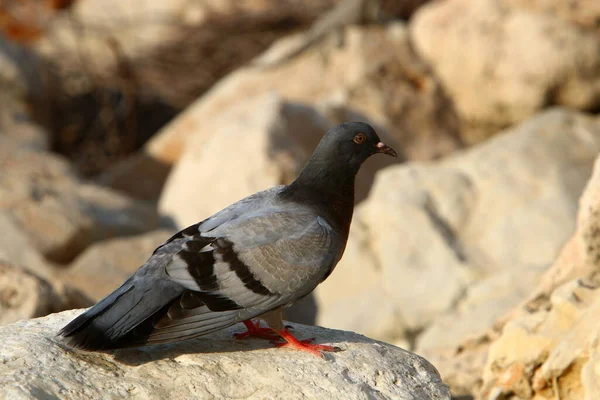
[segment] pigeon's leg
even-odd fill
[[[337,347],[325,345],[312,344],[313,338],[309,339],[299,340],[290,333],[287,327],[284,326],[282,318],[282,309],[277,309],[261,316],[273,330],[283,338],[286,342],[274,342],[275,346],[280,347],[286,347],[308,352],[323,358],[322,351],[333,352],[341,351],[341,349]]]
[[[272,329],[268,328],[264,328],[260,327],[260,320],[256,320],[256,323],[251,320],[246,320],[242,321],[247,328],[247,332],[237,333],[233,335],[238,339],[243,339],[247,338],[252,337],[260,338],[268,340],[277,340],[279,337]]]

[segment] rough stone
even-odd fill
[[[543,337],[552,338],[551,343],[544,342],[536,348],[529,336],[534,336],[540,325],[533,324],[533,328],[525,331],[515,330],[515,326],[522,326],[524,321],[535,321],[549,319],[548,312],[558,315],[571,315],[570,320],[578,314],[563,304],[565,299],[579,308],[579,286],[595,289],[600,263],[599,258],[595,257],[596,251],[597,227],[600,222],[598,210],[600,203],[600,157],[597,157],[592,175],[580,200],[576,230],[550,268],[545,271],[543,276],[536,284],[526,283],[528,275],[524,270],[514,271],[512,282],[520,290],[528,286],[534,288],[516,307],[496,320],[494,324],[490,324],[489,314],[496,315],[503,307],[492,307],[487,314],[478,316],[486,321],[487,331],[484,324],[475,323],[479,328],[479,333],[464,337],[458,346],[454,341],[445,348],[433,345],[434,341],[447,342],[446,335],[452,339],[462,330],[469,313],[461,314],[471,302],[469,298],[458,308],[459,312],[451,313],[436,320],[419,339],[419,353],[435,363],[444,379],[450,386],[454,394],[473,395],[480,392],[484,381],[481,372],[485,366],[490,346],[498,343],[499,349],[495,349],[495,357],[501,358],[504,350],[502,346],[510,347],[515,344],[515,336],[525,335],[524,344],[508,362],[500,360],[501,369],[496,368],[494,363],[489,365],[486,392],[489,398],[507,395],[519,381],[519,393],[531,395],[535,389],[532,385],[531,363],[522,348],[531,350],[537,355],[532,359],[538,359],[541,350],[543,359],[554,345],[557,333],[545,332]],[[560,375],[550,376],[548,366],[544,371],[546,381],[557,381],[552,383],[555,393],[557,384],[561,387],[559,398],[583,398],[582,386],[586,389],[586,399],[598,398],[596,360],[594,350],[590,350],[589,361],[583,365],[573,361],[574,374],[567,372],[568,378],[564,379],[564,368],[560,369]],[[561,355],[571,357],[578,353],[571,347],[568,352],[563,349]],[[564,388],[570,384],[576,389],[570,394]],[[557,398],[556,394],[546,394],[540,398]],[[576,340],[585,346],[585,338],[578,336]],[[518,296],[513,295],[508,304],[514,303]],[[585,334],[579,327],[579,335]],[[581,368],[581,376],[576,374]],[[477,288],[478,284],[469,290]],[[573,355],[568,355],[572,349]],[[538,365],[537,360],[533,368]]]
[[[272,68],[253,66],[242,68],[227,76],[152,139],[146,146],[146,151],[157,160],[170,164],[178,160],[190,137],[211,135],[205,128],[205,121],[242,100],[270,92],[275,92],[285,100],[314,106],[321,105],[329,109],[332,116],[346,120],[351,116],[364,119],[366,114],[372,122],[402,143],[402,152],[410,159],[432,159],[451,152],[460,146],[458,121],[456,114],[438,82],[411,50],[405,25],[398,22],[382,27],[349,27],[342,32],[342,37],[333,33],[312,49],[287,62]],[[276,51],[280,44],[275,43],[270,52]]]
[[[0,328],[0,392],[3,396],[15,399],[25,399],[33,397],[58,397],[66,399],[133,397],[153,399],[166,398],[180,399],[194,397],[200,398],[281,399],[319,398],[336,399],[399,399],[411,400],[450,399],[450,394],[434,367],[421,357],[391,345],[375,341],[353,333],[299,325],[294,325],[295,333],[301,337],[318,337],[320,342],[333,343],[345,350],[331,355],[328,360],[291,350],[273,348],[263,340],[235,341],[231,333],[241,330],[239,326],[205,337],[175,344],[102,353],[76,351],[66,348],[54,338],[57,330],[77,315],[79,311],[69,311],[44,318],[21,322]]]
[[[598,31],[600,27],[600,3],[594,0],[576,0],[572,1],[554,0],[501,0],[507,5],[512,8],[517,8],[534,12],[549,14],[558,17],[575,25],[580,28],[594,30]]]
[[[600,315],[600,274],[595,274],[591,281],[576,280],[568,282],[555,290],[550,299],[550,308],[519,317],[510,321],[505,325],[501,336],[490,347],[488,358],[484,372],[484,383],[481,398],[487,398],[492,392],[496,396],[508,395],[512,394],[522,399],[543,398],[582,399],[590,400],[600,397],[597,384],[600,374],[595,368],[599,351],[598,342],[600,332],[597,322]]]
[[[1,145],[0,150],[0,168],[3,172],[0,176],[0,209],[10,211],[10,217],[24,231],[35,248],[47,258],[57,262],[68,262],[89,244],[112,236],[133,234],[151,230],[158,226],[158,216],[154,208],[141,202],[137,202],[108,189],[88,184],[82,183],[65,160],[58,156],[17,146]]]
[[[9,263],[0,258],[0,325],[4,325],[12,323],[19,320],[44,316],[51,313],[64,310],[64,299],[55,290],[49,282],[36,276],[22,268]]]
[[[69,268],[61,271],[61,279],[84,293],[95,301],[100,300],[118,287],[138,269],[150,256],[154,250],[175,232],[167,230],[159,230],[131,237],[110,239],[93,244],[75,259]]]
[[[214,0],[198,2],[179,0],[164,2],[152,0],[134,0],[124,3],[117,0],[81,0],[73,3],[68,12],[52,14],[35,44],[35,49],[54,64],[53,71],[70,94],[85,92],[99,82],[110,82],[114,87],[125,86],[119,79],[126,79],[145,95],[158,96],[179,107],[183,107],[212,85],[224,74],[252,58],[280,36],[293,30],[308,26],[318,15],[335,4],[337,0],[318,0],[303,4],[288,0]],[[133,74],[124,73],[123,68],[131,70]],[[32,25],[38,21],[29,21]]]
[[[421,7],[411,22],[411,37],[417,53],[429,63],[454,100],[465,129],[465,139],[471,143],[479,141],[495,133],[501,128],[522,121],[551,104],[562,105],[581,110],[596,109],[600,104],[600,37],[594,32],[583,30],[563,19],[548,13],[534,12],[522,8],[510,7],[502,1],[490,0],[475,1],[465,0],[433,2]]]
[[[54,277],[54,272],[52,268],[37,250],[33,246],[30,242],[26,234],[13,220],[6,211],[0,211],[0,259],[12,264],[21,266],[28,271],[47,280],[52,280]]]

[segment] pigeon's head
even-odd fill
[[[393,149],[382,142],[373,128],[368,124],[361,122],[348,122],[336,126],[330,129],[323,138],[317,149],[318,154],[332,161],[357,165],[359,165],[372,155],[380,152],[397,158],[397,154]]]

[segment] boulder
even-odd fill
[[[17,225],[6,211],[0,211],[0,260],[15,265],[20,265],[25,270],[44,279],[49,280],[54,279],[54,272],[52,267],[44,258],[33,246],[30,241],[25,232]]]
[[[291,183],[304,165],[324,133],[333,123],[313,108],[295,103],[285,102],[273,92],[243,101],[203,121],[202,127],[186,146],[185,152],[169,176],[159,202],[159,212],[171,218],[181,229],[202,220],[232,203],[258,191],[277,185]],[[357,200],[363,199],[369,190],[376,170],[397,160],[389,157],[373,157],[358,174],[356,186]]]
[[[54,337],[57,331],[81,311],[74,310],[18,323],[0,328],[0,395],[18,400],[34,397],[58,397],[66,399],[134,397],[153,399],[168,398],[178,399],[189,398],[291,399],[312,398],[343,399],[402,399],[411,400],[450,399],[450,394],[434,367],[421,357],[391,345],[375,341],[353,333],[294,324],[294,332],[300,337],[318,337],[320,342],[331,343],[343,348],[342,352],[328,354],[328,360],[292,350],[274,348],[268,342],[258,339],[239,341],[233,338],[232,333],[244,329],[239,326],[200,338],[172,344],[102,353],[83,352],[65,347]]]
[[[411,36],[416,52],[429,63],[454,101],[465,129],[465,140],[471,143],[480,141],[511,124],[521,122],[551,104],[562,105],[581,110],[595,110],[600,104],[600,37],[595,32],[583,30],[564,19],[549,13],[535,12],[523,7],[511,7],[503,1],[491,0],[474,1],[466,0],[432,2],[420,8],[411,22]],[[563,9],[577,9],[561,1]]]
[[[597,271],[590,279],[579,279],[568,282],[555,290],[551,295],[549,308],[516,318],[505,325],[501,335],[490,347],[487,361],[483,376],[484,380],[481,398],[501,398],[506,395],[517,396],[521,399],[546,398],[575,399],[591,400],[600,398],[600,372],[599,368],[600,350],[598,339],[600,332],[598,321],[600,317],[600,275]]]
[[[483,290],[477,290],[478,284],[469,289],[469,293],[480,292],[488,299],[502,299],[503,303],[499,308],[499,303],[482,302],[486,309],[479,312],[472,306],[476,303],[468,298],[456,311],[437,319],[419,338],[419,353],[435,363],[454,394],[473,395],[480,392],[483,382],[482,371],[485,366],[490,345],[494,344],[503,333],[504,327],[514,322],[518,325],[523,321],[534,318],[533,314],[541,315],[554,308],[555,293],[561,285],[576,286],[589,279],[593,280],[600,270],[600,257],[598,257],[598,227],[600,223],[600,157],[597,157],[592,175],[579,202],[576,231],[567,242],[554,262],[537,281],[531,282],[531,274],[536,271],[520,271],[513,273],[512,285],[518,292],[509,293],[500,287],[490,287],[486,296]],[[507,372],[508,377],[512,376],[511,368],[517,368],[516,372],[524,372],[515,360],[516,367],[510,362],[502,364],[501,371],[494,369],[493,376],[501,380],[502,371]],[[490,389],[496,384],[488,377],[487,390],[498,395],[508,391],[511,385],[506,382],[500,384],[503,388]],[[505,307],[516,302],[520,298],[519,305],[506,312]],[[461,342],[457,344],[458,333],[466,330],[470,331],[464,334]],[[490,277],[494,281],[502,278],[503,274]],[[529,371],[527,376],[518,378],[527,380],[532,377]],[[524,297],[522,292],[528,285],[529,290]],[[471,329],[478,326],[479,333]],[[570,296],[577,296],[575,289]],[[527,336],[534,331],[528,330]],[[504,309],[501,316],[497,315]],[[495,356],[500,357],[499,351]],[[468,323],[471,327],[465,327]]]
[[[33,248],[26,235],[12,220],[5,212],[0,211],[0,261],[0,325],[14,322],[21,319],[33,318],[68,309],[86,307],[92,304],[89,298],[77,289],[62,281],[53,267]]]
[[[140,267],[144,264],[158,246],[166,241],[175,232],[168,230],[158,230],[147,233],[130,237],[104,240],[91,245],[81,254],[76,258],[68,268],[61,271],[61,279],[84,293],[95,301],[100,300],[118,287]]]
[[[185,0],[174,0],[167,2],[152,0],[133,0],[124,4],[117,0],[77,0],[67,12],[53,13],[35,46],[37,50],[58,67],[54,72],[70,86],[71,92],[84,89],[102,80],[109,80],[116,86],[121,83],[115,77],[124,79],[123,63],[133,70],[138,89],[149,95],[164,97],[172,104],[183,106],[194,99],[227,72],[253,57],[279,37],[293,30],[308,26],[321,13],[336,4],[338,0],[319,0],[300,5],[292,0],[243,1],[223,0],[190,3]]]
[[[84,295],[70,287],[66,287],[55,282],[48,281],[28,271],[23,267],[12,264],[0,259],[0,325],[6,325],[20,320],[34,318],[60,311],[90,305],[91,303]]]
[[[558,17],[575,25],[580,28],[599,31],[600,25],[600,3],[594,0],[578,0],[574,2],[566,2],[562,0],[502,0],[504,4],[512,8],[517,8],[534,12],[549,14]]]
[[[18,146],[4,145],[10,142],[3,142],[0,148],[0,168],[3,172],[0,176],[0,210],[6,210],[13,221],[24,231],[35,248],[47,258],[56,262],[68,262],[91,243],[111,237],[138,233],[152,230],[158,226],[158,216],[154,208],[144,203],[132,200],[109,189],[81,182],[67,161],[58,156]]]
[[[525,299],[545,269],[551,264],[574,229],[578,197],[591,173],[594,160],[600,150],[600,120],[572,111],[552,109],[500,134],[492,140],[438,162],[409,164],[389,167],[378,173],[369,197],[356,210],[350,239],[345,255],[331,277],[317,288],[318,324],[343,329],[351,326],[359,332],[388,341],[406,338],[412,341],[419,332],[431,326],[418,349],[424,352],[430,345],[460,343],[467,336],[482,334],[495,319]],[[365,323],[360,319],[371,313],[376,323],[367,318]],[[463,326],[456,321],[471,322],[471,326]]]
[[[332,33],[309,49],[282,63],[268,68],[253,64],[235,71],[227,76],[159,132],[145,145],[143,153],[120,168],[105,182],[124,188],[123,182],[131,182],[134,188],[136,180],[147,182],[157,169],[163,169],[176,163],[192,142],[204,141],[213,134],[207,122],[240,103],[273,92],[280,96],[284,102],[298,103],[317,108],[332,121],[337,123],[349,120],[367,120],[374,124],[379,132],[387,132],[398,144],[398,149],[406,158],[423,160],[441,157],[461,147],[460,131],[456,112],[438,81],[411,50],[406,26],[398,21],[385,26],[349,27],[339,33]],[[139,190],[147,198],[152,197],[152,192]],[[276,52],[281,45],[276,43],[269,52]],[[305,123],[299,119],[298,127]]]

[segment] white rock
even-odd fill
[[[58,156],[2,142],[0,149],[0,210],[5,210],[15,224],[24,231],[35,248],[47,258],[57,262],[68,262],[90,243],[111,237],[138,233],[154,229],[158,226],[158,216],[153,207],[141,202],[137,202],[109,189],[81,182],[66,160]]]
[[[321,328],[295,325],[295,333],[300,337],[316,336],[320,342],[333,344],[342,347],[344,351],[330,355],[327,361],[311,355],[285,349],[276,349],[263,340],[250,340],[238,341],[231,336],[233,332],[242,330],[241,326],[202,338],[174,344],[104,353],[94,353],[71,350],[58,343],[54,336],[59,329],[80,312],[74,310],[38,319],[21,322],[0,328],[0,395],[16,400],[37,397],[58,397],[64,399],[115,398],[131,397],[148,399],[223,398],[256,399],[374,399],[437,400],[450,399],[450,394],[434,367],[422,358],[392,345],[374,341],[354,333],[328,330]]]
[[[558,17],[545,13],[538,13],[510,7],[502,1],[490,0],[454,0],[433,2],[420,8],[411,22],[411,37],[416,50],[430,64],[449,92],[469,133],[466,139],[475,142],[495,133],[498,129],[524,120],[550,104],[556,104],[584,110],[593,109],[600,105],[600,39],[595,32],[583,30]]]
[[[96,302],[117,288],[139,268],[143,265],[157,247],[168,239],[174,232],[167,230],[158,230],[147,233],[130,237],[110,239],[98,242],[91,245],[81,254],[77,257],[69,267],[61,272],[61,278],[80,290]]]
[[[455,111],[437,80],[411,49],[407,27],[400,22],[381,27],[349,27],[343,31],[341,41],[338,33],[331,34],[318,44],[288,61],[270,68],[248,67],[238,69],[224,78],[169,125],[164,128],[146,144],[145,151],[155,159],[166,164],[172,164],[178,160],[191,137],[204,136],[206,121],[241,102],[273,91],[286,101],[330,108],[332,116],[345,120],[354,119],[369,120],[382,131],[386,131],[402,145],[397,148],[410,159],[431,159],[448,153],[460,147],[458,119]]]

